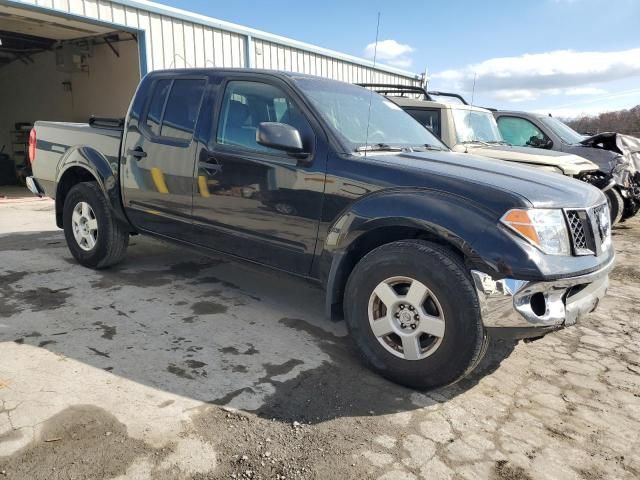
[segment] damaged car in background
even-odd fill
[[[640,139],[631,136],[610,132],[602,133],[586,138],[558,119],[548,114],[542,114],[529,112],[496,110],[492,112],[496,119],[501,133],[505,140],[514,145],[532,147],[576,154],[597,164],[601,171],[608,173],[616,184],[607,193],[613,222],[623,221],[635,215],[640,208]]]

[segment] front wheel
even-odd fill
[[[114,218],[106,199],[95,182],[84,182],[73,186],[65,198],[63,210],[63,226],[66,240],[69,250],[79,263],[87,267],[98,269],[107,268],[121,261],[125,254],[128,245],[129,235],[128,230]]]
[[[405,240],[384,245],[367,254],[356,266],[348,280],[344,302],[348,327],[362,355],[371,368],[392,381],[414,388],[432,388],[453,383],[469,373],[479,362],[485,350],[487,339],[481,320],[479,303],[471,281],[461,260],[448,249],[429,242],[417,240]]]

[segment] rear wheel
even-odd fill
[[[605,193],[610,212],[611,222],[612,225],[619,223],[623,215],[625,206],[623,198],[616,188],[609,188]]]
[[[384,245],[369,253],[357,264],[348,281],[344,300],[346,317],[350,332],[362,355],[370,367],[394,382],[417,388],[431,388],[452,383],[469,373],[479,362],[486,348],[486,335],[482,325],[478,300],[471,281],[462,263],[454,253],[436,244],[417,240],[405,240]]]
[[[100,269],[107,268],[121,261],[125,254],[128,245],[129,235],[128,230],[114,218],[106,199],[95,182],[83,182],[72,187],[65,199],[63,210],[63,226],[68,247],[75,259],[83,265],[91,268]]]

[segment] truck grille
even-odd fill
[[[606,204],[602,204],[588,209],[566,209],[565,213],[569,228],[573,249],[574,255],[598,255],[608,248],[611,241],[610,220],[608,208]]]
[[[566,213],[569,226],[573,243],[574,250],[582,250],[587,249],[587,242],[585,228],[584,224],[583,219],[581,219],[578,211],[574,210],[570,210]]]

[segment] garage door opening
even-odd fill
[[[64,16],[16,7],[0,5],[0,185],[15,183],[28,172],[27,144],[31,125],[38,120],[74,122],[87,122],[91,115],[106,117],[124,117],[141,75],[140,64],[139,32],[116,29],[113,25],[82,20],[78,17]]]

